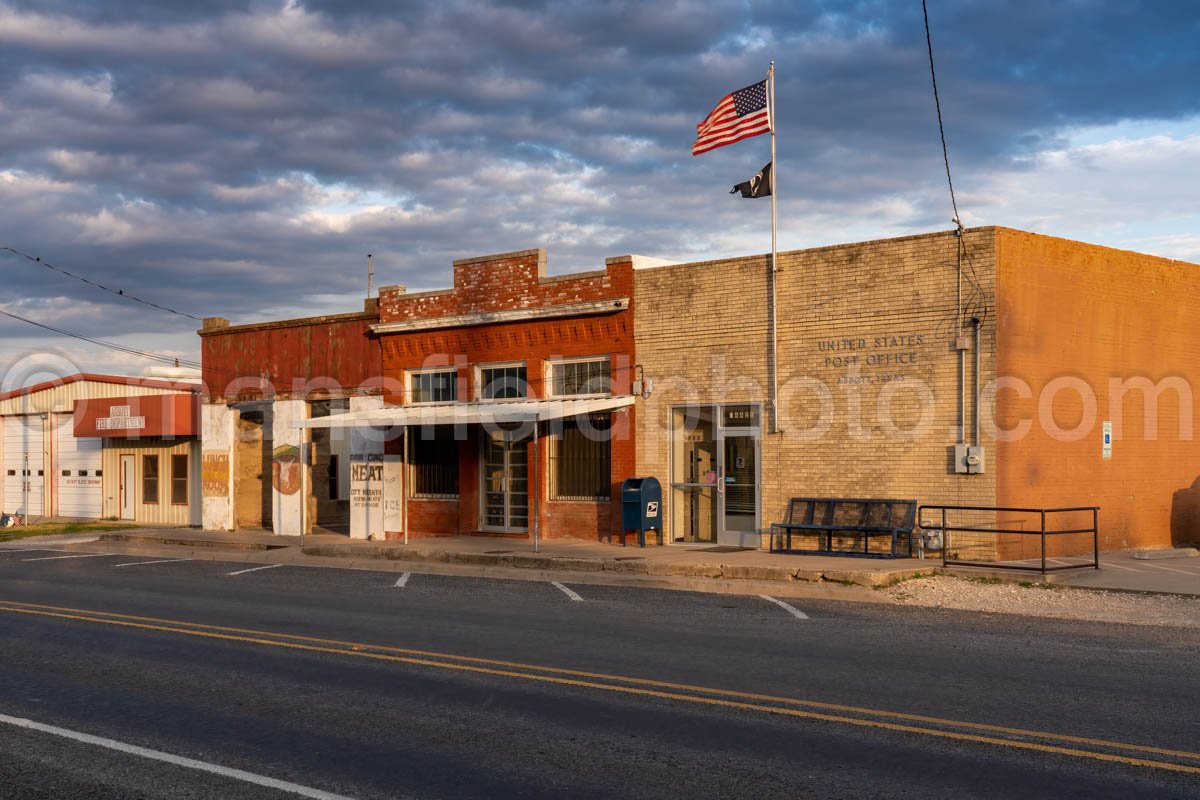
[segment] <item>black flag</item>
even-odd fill
[[[772,192],[772,182],[771,178],[772,164],[768,163],[753,177],[748,181],[735,185],[730,192],[732,194],[740,192],[743,198],[754,198],[770,196]]]

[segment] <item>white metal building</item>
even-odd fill
[[[75,406],[77,401],[121,397],[193,393],[198,390],[195,384],[152,379],[79,373],[71,376],[0,394],[0,512],[33,520],[46,517],[95,518],[103,517],[104,501],[102,437],[76,437],[74,433]]]

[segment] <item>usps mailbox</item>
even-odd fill
[[[652,476],[641,478],[628,478],[623,482],[621,491],[622,505],[622,544],[625,544],[624,532],[632,530],[637,532],[639,546],[645,547],[645,534],[648,529],[656,530],[658,546],[663,544],[662,493],[660,482]]]

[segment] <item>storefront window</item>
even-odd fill
[[[459,476],[458,443],[454,436],[454,426],[427,426],[411,429],[410,459],[413,482],[413,496],[429,498],[456,498],[459,493]]]
[[[144,455],[142,469],[142,486],[143,492],[142,503],[147,504],[157,504],[159,500],[159,457],[155,455]]]
[[[188,456],[184,454],[172,454],[171,459],[171,500],[174,505],[186,505],[188,501]]]
[[[554,438],[550,455],[551,497],[557,500],[608,500],[611,496],[611,422],[608,415],[585,418],[582,422],[575,420],[563,420],[561,433]]]
[[[608,358],[558,362],[551,363],[551,384],[553,396],[598,395],[609,394],[611,390],[610,363]]]
[[[526,368],[523,364],[480,368],[479,373],[481,390],[480,395],[483,400],[510,399],[525,398],[527,394]]]
[[[457,400],[457,371],[453,369],[444,370],[415,372],[410,374],[412,403],[430,403],[453,402]]]

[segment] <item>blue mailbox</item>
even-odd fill
[[[637,532],[639,546],[645,547],[645,532],[649,529],[656,530],[658,546],[663,544],[662,504],[662,492],[660,482],[654,477],[628,478],[623,482],[621,490],[622,512],[622,544],[625,544],[625,532],[632,530]]]

